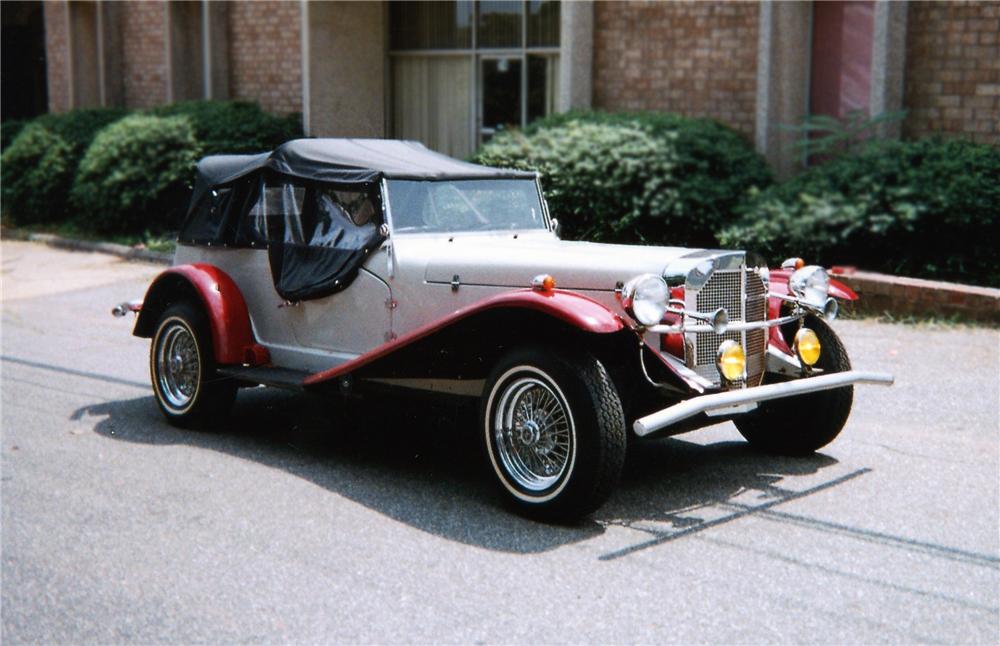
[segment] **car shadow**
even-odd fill
[[[639,525],[651,521],[679,528],[698,522],[688,511],[723,504],[752,489],[762,498],[779,499],[788,493],[780,485],[784,477],[811,474],[838,463],[822,453],[803,458],[784,458],[758,453],[741,441],[701,444],[674,438],[640,442],[630,448],[623,480],[611,499],[589,519],[566,525],[544,524],[516,514],[498,494],[478,445],[473,411],[462,408],[435,408],[414,404],[391,409],[378,399],[348,403],[332,402],[313,396],[260,388],[242,391],[230,417],[210,432],[178,429],[166,424],[151,396],[84,406],[73,412],[72,419],[93,426],[93,432],[109,439],[151,445],[187,445],[211,450],[287,472],[398,521],[450,540],[493,550],[517,553],[537,553],[593,538],[612,525]]]

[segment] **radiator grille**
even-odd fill
[[[760,321],[766,319],[767,294],[763,282],[756,273],[740,269],[715,272],[696,296],[695,303],[699,312],[711,312],[720,307],[726,308],[731,321]],[[766,330],[755,330],[746,332],[727,332],[721,335],[710,332],[694,334],[694,371],[717,386],[721,381],[715,364],[717,348],[725,340],[734,340],[743,346],[747,356],[747,377],[745,382],[737,382],[730,387],[758,386],[761,382],[766,364]]]

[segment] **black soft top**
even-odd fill
[[[247,155],[214,155],[203,158],[197,165],[196,181],[188,214],[179,234],[179,241],[185,244],[258,247],[266,247],[276,292],[290,302],[323,297],[348,287],[369,254],[380,247],[385,235],[379,225],[382,203],[377,184],[383,178],[434,181],[452,179],[535,179],[535,172],[498,169],[468,163],[431,151],[418,142],[374,139],[301,139],[288,142],[271,152]],[[369,197],[371,215],[355,222],[345,204],[333,203],[342,198],[321,189],[324,184],[335,185]],[[270,185],[305,184],[302,200],[279,200],[279,205],[260,199],[265,181]]]
[[[535,172],[486,167],[458,160],[433,151],[416,141],[373,139],[347,139],[318,138],[291,140],[271,152],[251,155],[214,155],[203,158],[197,165],[197,177],[191,204],[196,204],[207,190],[227,184],[255,172],[266,169],[289,176],[307,180],[348,184],[376,181],[384,178],[424,180],[468,179],[535,179]]]

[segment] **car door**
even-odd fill
[[[374,348],[386,341],[390,328],[391,291],[387,283],[363,266],[379,249],[381,242],[381,213],[371,187],[316,184],[303,186],[287,183],[280,187],[266,187],[264,205],[270,204],[272,214],[280,211],[280,221],[269,224],[268,256],[275,295],[280,303],[277,317],[291,329],[296,344],[304,351],[329,351],[344,361]],[[279,200],[275,190],[281,190],[280,209],[276,208]]]

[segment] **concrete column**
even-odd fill
[[[590,108],[592,104],[594,8],[590,0],[561,3],[559,82],[558,111],[565,111],[576,108],[583,109]]]
[[[781,125],[799,125],[808,113],[811,48],[811,3],[801,1],[775,2],[765,0],[761,1],[757,63],[757,84],[755,141],[757,150],[769,160],[779,177],[788,177],[801,167],[801,161],[792,146],[801,135],[781,129]]]
[[[123,4],[118,2],[107,2],[101,1],[98,8],[99,27],[98,34],[100,53],[99,59],[101,87],[101,105],[107,107],[124,105],[123,47],[121,27]]]
[[[385,137],[386,69],[386,51],[387,10],[382,2],[339,2],[311,2],[304,6],[303,47],[304,65],[303,88],[308,134],[316,136],[359,137]]]
[[[204,95],[206,99],[223,100],[229,98],[229,47],[228,28],[229,2],[204,0],[202,6],[204,66]]]
[[[874,17],[874,40],[872,54],[872,65],[869,114],[873,117],[883,113],[902,109],[906,56],[906,36],[908,4],[905,0],[897,2],[876,2]],[[874,135],[883,138],[887,137],[899,138],[901,127],[900,122],[880,124]]]

